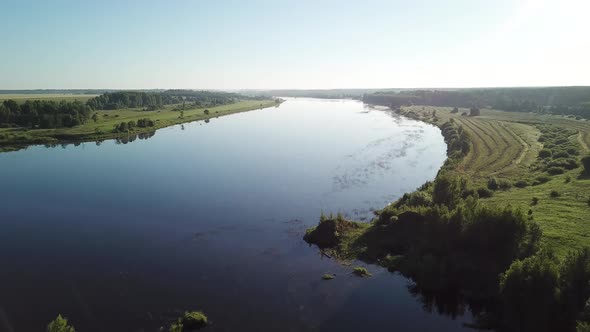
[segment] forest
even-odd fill
[[[64,101],[60,102],[44,100],[26,100],[23,104],[19,104],[13,100],[5,100],[0,106],[0,126],[5,127],[16,126],[30,128],[38,128],[45,129],[50,128],[73,127],[84,123],[91,117],[92,109],[87,105],[78,101],[68,102]]]
[[[143,108],[146,110],[153,110],[162,108],[165,105],[189,103],[196,107],[212,107],[234,103],[241,99],[253,99],[233,93],[206,91],[182,90],[169,90],[160,92],[124,91],[108,92],[87,101],[87,105],[96,110],[115,110],[127,108]]]
[[[389,106],[396,108],[401,106],[418,105],[453,107],[463,107],[468,108],[472,107],[496,109],[505,111],[545,113],[574,116],[586,119],[590,118],[590,87],[544,87],[542,88],[500,88],[445,90],[419,90],[394,92],[390,91],[381,91],[363,95],[363,101],[367,103]]]

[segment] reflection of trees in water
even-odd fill
[[[127,144],[133,142],[138,139],[141,140],[146,140],[154,136],[155,135],[155,131],[151,131],[153,132],[148,132],[135,134],[131,134],[125,137],[119,137],[115,139],[115,143],[118,144]]]
[[[479,299],[465,296],[466,289],[458,285],[449,285],[436,289],[432,289],[425,287],[421,287],[421,283],[413,281],[407,286],[409,293],[417,299],[421,303],[424,310],[429,313],[435,313],[455,319],[463,317],[468,312],[472,317],[472,322],[464,324],[476,328],[490,328],[495,325],[494,314],[497,309],[497,303],[494,303],[494,298],[483,298]]]
[[[155,135],[155,131],[150,131],[152,132],[147,132],[134,134],[130,134],[124,137],[119,137],[114,139],[116,144],[127,144],[133,142],[137,140],[147,140]],[[52,143],[44,144],[44,147],[49,148],[55,148],[59,146],[64,149],[69,146],[72,145],[76,146],[80,146],[82,142],[75,142],[73,143]],[[95,143],[96,146],[101,146],[104,140],[96,140]]]

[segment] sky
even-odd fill
[[[256,0],[244,1],[210,0],[147,0],[55,1],[0,0],[0,89],[147,89],[162,88],[205,89],[290,89],[472,87],[590,85],[590,0],[424,0],[408,1]]]

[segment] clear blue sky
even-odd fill
[[[54,1],[0,0],[0,89],[69,88],[207,88],[214,89],[267,88],[442,87],[570,85],[590,85],[590,0],[534,1],[504,0],[406,1],[333,1],[311,0],[285,1],[198,1],[123,1]]]

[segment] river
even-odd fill
[[[317,249],[301,241],[305,229],[318,223],[320,213],[340,212],[355,220],[370,220],[372,212],[433,178],[446,158],[446,147],[438,127],[398,116],[389,111],[370,108],[355,100],[288,99],[277,107],[165,128],[143,138],[51,147],[35,146],[24,150],[0,154],[0,200],[3,214],[0,220],[0,331],[41,331],[59,312],[71,320],[77,331],[157,331],[186,310],[203,310],[212,322],[207,331],[459,331],[470,316],[461,311],[453,317],[437,313],[436,307],[409,291],[412,281],[374,266],[366,266],[374,275],[370,279],[351,276],[351,268],[320,256]],[[320,280],[326,271],[337,274],[333,281]]]

